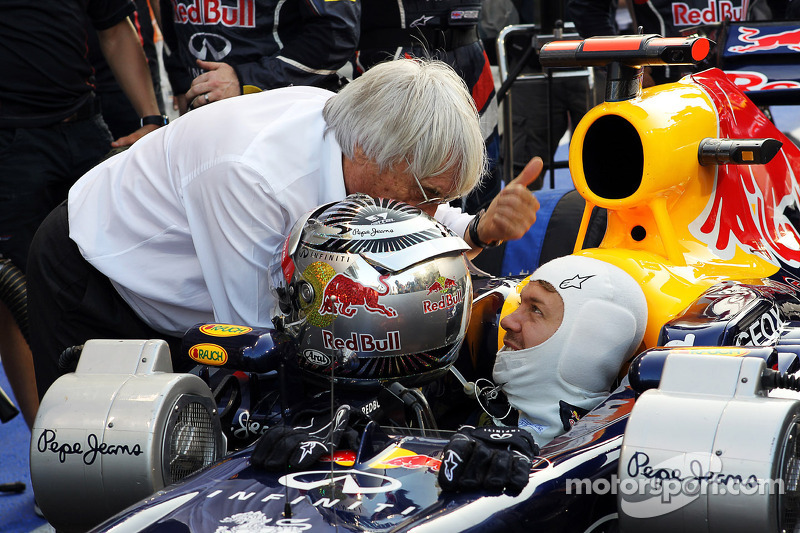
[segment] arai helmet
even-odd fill
[[[285,245],[282,266],[288,286],[282,291],[281,304],[286,323],[292,323],[300,348],[298,365],[308,376],[329,379],[332,366],[343,357],[351,359],[352,364],[337,367],[334,373],[337,383],[358,386],[369,386],[388,381],[398,381],[410,387],[440,377],[455,360],[468,324],[472,301],[471,279],[463,252],[469,249],[468,245],[444,226],[418,209],[402,202],[356,194],[336,203],[321,206],[296,223]]]

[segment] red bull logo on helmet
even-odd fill
[[[440,310],[449,309],[464,301],[463,291],[459,289],[457,282],[453,279],[440,276],[432,284],[428,286],[427,295],[438,293],[443,293],[438,300],[431,300],[429,299],[423,300],[423,313],[428,313]]]
[[[457,287],[457,282],[453,279],[439,276],[427,289],[427,294],[429,295],[435,292],[441,292],[449,290]]]
[[[339,350],[345,348],[358,352],[388,352],[401,350],[400,331],[390,331],[385,338],[381,339],[376,338],[369,334],[360,334],[352,333],[349,338],[344,339],[335,337],[332,331],[322,330],[323,348],[330,350]]]
[[[423,313],[427,314],[428,313],[452,308],[456,305],[464,301],[463,293],[460,289],[451,294],[449,293],[442,294],[439,300],[423,300]]]
[[[359,282],[343,274],[336,274],[324,288],[321,305],[319,311],[319,315],[330,314],[352,318],[360,308],[369,313],[378,313],[390,318],[397,317],[397,312],[393,308],[385,306],[379,302],[381,296],[388,294],[389,288],[385,280],[387,276],[381,276],[379,279],[384,288],[380,291],[374,288],[366,286]]]

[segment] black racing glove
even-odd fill
[[[343,404],[335,412],[331,422],[330,410],[323,410],[299,413],[294,419],[292,425],[276,425],[265,431],[256,444],[251,459],[251,464],[271,471],[301,470],[313,466],[323,455],[332,453],[342,445],[342,449],[357,449],[359,438],[359,432],[354,425],[364,421],[360,411]]]
[[[515,427],[479,427],[463,426],[451,439],[444,449],[438,478],[441,489],[449,491],[470,491],[483,490],[496,493],[505,492],[512,495],[518,494],[528,483],[532,459],[540,451],[530,433],[523,429]]]

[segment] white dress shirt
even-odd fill
[[[213,321],[254,326],[270,326],[276,309],[275,287],[280,279],[279,265],[281,248],[296,219],[321,204],[341,200],[346,196],[342,167],[342,153],[332,133],[324,135],[326,125],[322,117],[323,104],[334,93],[311,87],[289,87],[219,101],[192,111],[141,139],[126,151],[93,168],[71,188],[68,201],[70,235],[87,261],[109,278],[119,293],[144,321],[158,331],[179,336],[196,323]],[[461,236],[472,217],[447,206],[441,206],[435,217]]]

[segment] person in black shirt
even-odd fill
[[[100,100],[103,118],[115,138],[123,136],[139,127],[140,117],[115,79],[113,71],[103,55],[96,32],[87,18],[86,22],[89,39],[89,57],[95,72],[95,94]],[[162,93],[158,51],[156,45],[154,24],[151,17],[149,0],[134,0],[136,11],[129,16],[143,48],[150,72],[156,99],[161,114],[166,113]]]
[[[161,0],[159,18],[165,42],[173,57],[177,56],[178,69],[170,60],[167,70],[180,113],[233,96],[293,85],[316,86],[335,91],[340,88],[340,78],[337,72],[353,54],[358,43],[361,2],[357,0],[241,0],[230,5],[212,0]]]
[[[129,0],[4,0],[0,5],[0,61],[5,69],[0,81],[0,258],[22,271],[26,268],[28,249],[34,233],[45,216],[64,199],[71,184],[114,148],[128,146],[158,126],[146,125],[114,141],[103,120],[93,93],[93,70],[86,56],[87,42],[84,21],[87,15],[97,30],[103,51],[140,117],[156,122],[152,117],[160,117],[142,48],[128,18],[135,8]],[[5,369],[26,422],[31,426],[38,403],[30,351],[6,304],[0,301],[0,351]]]

